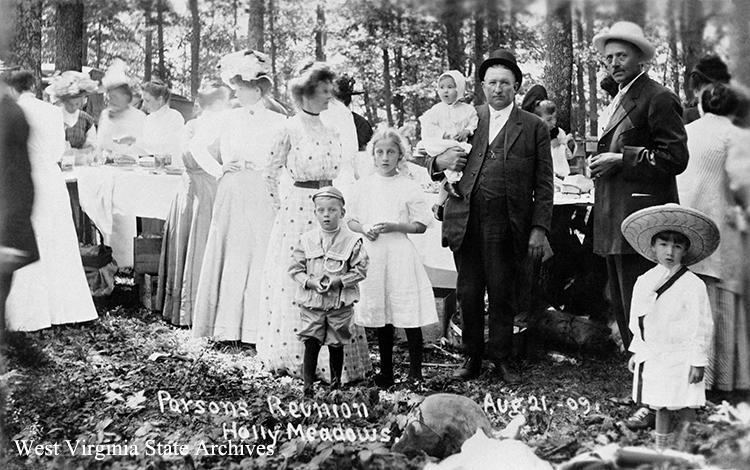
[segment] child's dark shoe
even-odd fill
[[[457,185],[456,183],[450,182],[446,182],[444,186],[449,195],[452,197],[460,199],[463,197],[458,190]]]

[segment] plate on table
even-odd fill
[[[184,169],[180,167],[165,167],[165,170],[164,170],[167,175],[180,175],[184,173]]]

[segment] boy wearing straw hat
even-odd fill
[[[675,204],[668,204],[642,209],[632,214],[623,221],[621,229],[626,240],[640,255],[659,264],[639,277],[634,286],[629,327],[633,337],[628,350],[633,353],[628,365],[634,375],[632,395],[634,401],[643,403],[656,411],[656,444],[658,448],[666,448],[672,415],[676,413],[684,422],[694,419],[695,409],[705,405],[704,369],[707,364],[713,329],[713,320],[705,284],[686,267],[707,258],[718,247],[720,236],[716,224],[702,212]]]

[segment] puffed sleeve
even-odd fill
[[[428,139],[443,139],[443,132],[440,127],[439,122],[439,104],[434,106],[425,112],[419,119],[422,127],[421,130],[421,135],[423,140]]]
[[[223,172],[222,165],[212,156],[211,149],[219,139],[225,114],[223,113],[218,113],[210,116],[206,116],[196,125],[195,134],[188,144],[188,148],[193,158],[200,167],[208,173],[217,178],[221,177]]]
[[[364,183],[367,179],[360,179],[345,189],[344,192],[346,203],[346,216],[348,220],[356,220],[362,222],[361,217],[361,194],[363,190]]]
[[[409,222],[418,222],[428,227],[432,224],[433,218],[432,212],[425,197],[424,193],[418,183],[407,179],[408,185],[405,185],[407,190],[407,203],[406,201]]]
[[[281,201],[279,193],[279,183],[283,169],[286,165],[287,158],[291,148],[291,135],[286,125],[282,126],[281,130],[275,137],[273,146],[272,146],[268,163],[263,173],[269,195],[272,199],[273,207],[278,210],[281,206]]]
[[[695,346],[690,361],[691,365],[697,367],[707,367],[713,333],[713,318],[710,303],[705,284],[699,280],[700,287],[691,289],[692,303],[691,301],[690,308],[695,310],[697,316],[696,321],[696,327],[694,331],[692,344]]]

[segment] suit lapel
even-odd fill
[[[602,134],[602,139],[617,126],[628,114],[636,105],[635,100],[637,100],[648,77],[645,73],[640,76],[623,97],[618,107],[613,110],[608,124]]]
[[[478,126],[471,143],[473,148],[482,149],[482,152],[487,147],[489,136],[489,123],[490,119],[489,108],[487,103],[476,108],[478,116]]]
[[[505,125],[505,140],[504,145],[506,156],[507,156],[509,150],[521,133],[522,127],[522,123],[520,117],[520,113],[514,103],[513,108]]]

